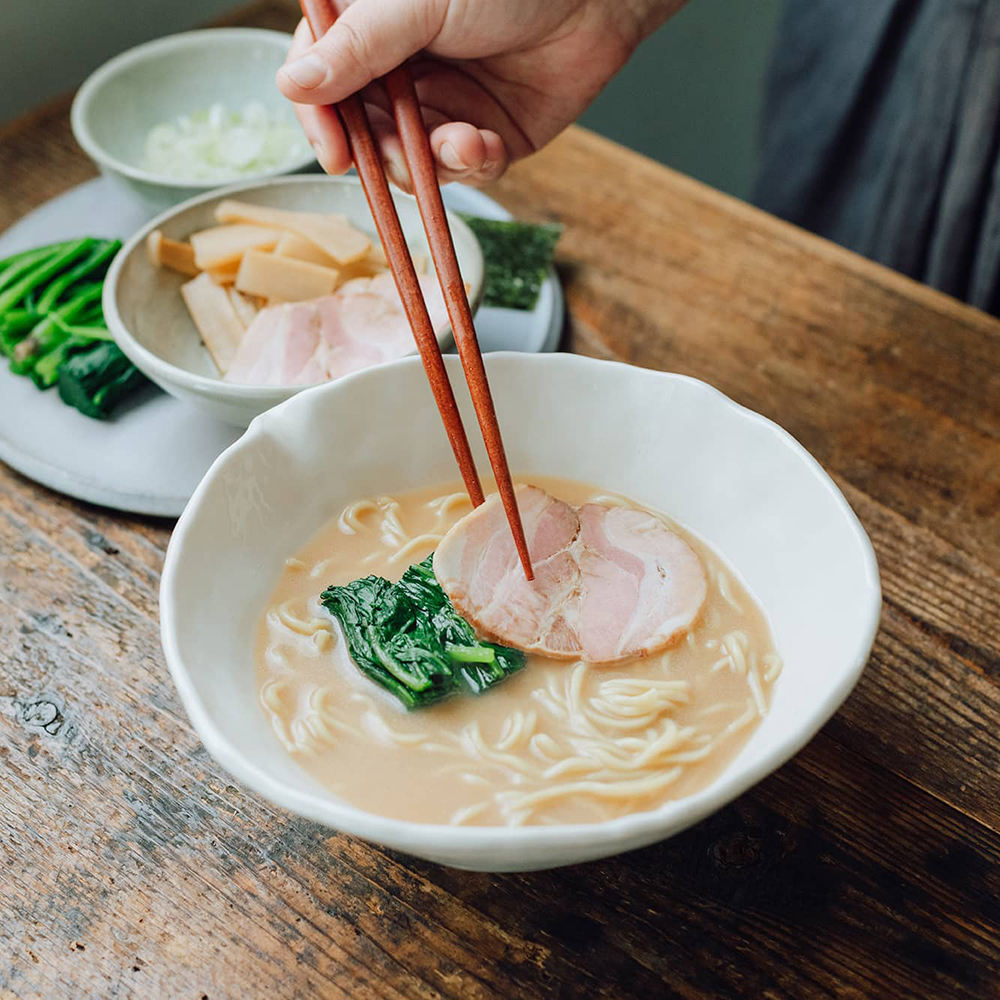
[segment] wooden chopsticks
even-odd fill
[[[394,112],[397,128],[468,386],[518,555],[528,581],[534,577],[494,406],[464,284],[460,272],[438,182],[433,157],[409,70],[404,64],[390,72],[384,80]],[[358,95],[352,95],[336,105],[350,145],[352,155],[439,410],[468,493],[475,507],[483,502],[484,496],[457,405],[399,220],[364,106]],[[335,13],[329,0],[300,0],[301,8],[315,39],[321,37],[335,22]]]

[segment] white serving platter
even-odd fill
[[[129,512],[178,517],[198,482],[216,457],[243,433],[186,404],[151,388],[109,421],[94,421],[61,402],[55,389],[40,392],[28,378],[13,376],[4,364],[0,365],[0,459],[29,478],[78,499]],[[0,235],[0,258],[31,247],[85,235],[124,239],[156,214],[104,177],[87,181],[37,208]],[[564,310],[562,291],[554,270],[544,285],[536,307],[531,312],[483,307],[477,314],[476,327],[484,351],[510,350],[537,353],[555,350],[562,330]],[[449,208],[490,218],[509,219],[511,214],[480,191],[451,184],[444,189],[444,199]]]

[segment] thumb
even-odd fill
[[[437,34],[443,22],[445,3],[440,0],[355,0],[324,35],[280,70],[276,81],[284,96],[297,103],[320,104],[335,103],[360,90],[374,79],[383,75],[429,44]]]

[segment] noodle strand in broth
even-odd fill
[[[360,807],[389,816],[455,825],[595,822],[650,808],[704,787],[734,757],[767,710],[772,687],[782,668],[764,615],[737,578],[710,548],[663,518],[701,556],[707,571],[710,592],[695,626],[666,652],[606,666],[528,656],[527,667],[482,697],[459,697],[410,713],[353,667],[337,621],[317,601],[321,589],[375,573],[396,581],[405,569],[433,552],[449,528],[472,509],[468,497],[453,487],[357,500],[303,550],[290,557],[260,627],[257,659],[260,703],[280,744],[332,793]],[[546,479],[533,481],[568,502],[628,506],[630,501],[573,483]]]

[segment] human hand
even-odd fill
[[[276,78],[282,93],[296,104],[296,112],[324,170],[333,174],[345,172],[351,165],[349,147],[337,114],[329,106],[360,90],[390,178],[405,191],[411,186],[385,91],[377,79],[412,56],[410,65],[441,182],[486,183],[501,175],[509,163],[541,147],[577,117],[626,61],[640,41],[685,3],[679,0],[476,0],[334,0],[339,20],[316,44],[306,22],[299,23],[288,59]]]

